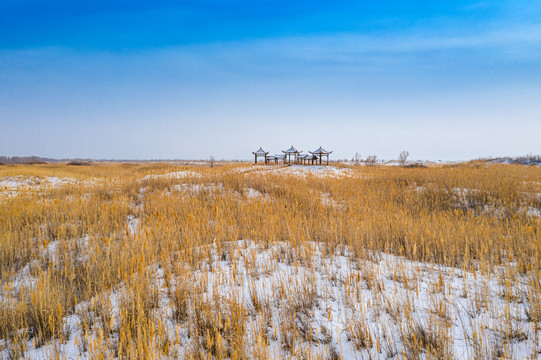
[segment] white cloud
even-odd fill
[[[460,34],[437,34],[432,31],[422,32],[413,32],[406,34],[370,35],[350,33],[342,33],[330,35],[318,35],[272,39],[265,39],[244,42],[208,45],[197,48],[204,51],[211,49],[223,55],[232,52],[241,52],[253,56],[266,56],[272,58],[299,59],[310,61],[332,60],[342,62],[354,61],[361,56],[380,54],[389,55],[423,53],[435,51],[490,49],[509,55],[509,49],[520,58],[527,54],[536,59],[541,59],[541,25],[530,25],[530,26],[470,32],[464,32]]]

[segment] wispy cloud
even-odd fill
[[[368,55],[386,54],[392,56],[403,54],[421,54],[429,52],[450,51],[490,50],[500,54],[502,58],[516,57],[518,59],[541,59],[541,24],[528,26],[503,29],[498,29],[472,33],[454,34],[440,34],[415,32],[406,34],[367,35],[351,33],[341,33],[329,35],[317,35],[271,39],[263,39],[245,42],[206,45],[203,49],[212,49],[219,54],[226,54],[230,52],[244,52],[249,56],[264,56],[268,58],[300,59],[308,61],[326,59],[341,62],[350,62],[362,59],[361,56]]]

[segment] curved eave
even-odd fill
[[[332,153],[334,151],[330,151],[328,152],[310,152],[311,154],[318,155],[327,155]]]

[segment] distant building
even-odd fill
[[[329,160],[329,155],[333,152],[331,151],[327,151],[320,146],[318,149],[313,152],[310,152],[312,155],[317,156],[315,157],[319,159],[319,164],[322,164],[322,158],[325,157],[326,157],[326,163],[328,166]]]
[[[287,150],[282,150],[283,155],[268,155],[269,152],[264,151],[261,146],[256,152],[252,152],[254,155],[254,163],[258,164],[258,158],[263,157],[265,164],[273,163],[276,164],[282,163],[283,164],[291,164],[293,163],[306,165],[311,164],[329,164],[329,156],[332,152],[324,149],[320,146],[317,150],[308,152],[311,154],[301,154],[302,150],[297,150],[293,145]]]
[[[282,150],[282,151],[285,155],[288,163],[291,164],[291,158],[293,155],[293,161],[296,162],[297,162],[297,157],[299,156],[302,151],[297,150],[293,145],[287,150]]]
[[[251,152],[254,154],[255,158],[255,164],[257,164],[258,160],[259,157],[263,157],[264,159],[265,164],[267,164],[267,158],[268,152],[265,152],[260,146],[260,149],[255,152]]]

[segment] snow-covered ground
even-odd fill
[[[539,331],[532,321],[532,301],[541,301],[530,297],[531,280],[515,274],[514,264],[499,268],[489,276],[466,270],[410,261],[393,255],[370,252],[360,257],[346,247],[330,249],[321,243],[309,242],[296,246],[282,242],[263,244],[246,240],[195,248],[201,262],[195,266],[182,262],[177,265],[184,269],[182,274],[167,282],[165,264],[156,264],[146,269],[159,296],[158,306],[152,312],[164,327],[171,346],[169,357],[184,358],[197,341],[193,329],[198,299],[205,302],[217,318],[231,316],[232,304],[242,309],[246,328],[243,338],[248,359],[256,357],[256,352],[263,349],[265,358],[331,358],[356,359],[373,358],[384,359],[413,357],[421,340],[424,353],[420,354],[423,359],[431,345],[450,358],[465,359],[506,355],[510,358],[537,358],[541,352]],[[86,359],[95,357],[91,343],[101,341],[109,345],[118,340],[118,332],[113,332],[112,338],[103,340],[98,318],[85,341],[82,325],[93,303],[105,301],[110,311],[112,328],[118,327],[122,299],[128,288],[127,284],[122,284],[91,300],[78,304],[74,312],[64,319],[69,336],[64,342],[54,341],[39,347],[31,340],[27,345],[26,357],[30,359],[49,359],[57,352],[69,359]],[[302,177],[313,175],[323,177],[342,177],[355,176],[355,170],[330,166],[315,166],[261,167],[238,168],[244,172]],[[75,183],[74,179],[20,177],[0,178],[0,187],[12,191],[62,186]],[[209,195],[225,191],[223,183],[194,184],[189,182],[171,186],[170,190],[182,192],[189,196],[205,193]],[[16,273],[5,288],[13,292],[22,287],[34,287],[37,280],[30,275],[34,261]],[[175,318],[175,305],[171,293],[182,286],[186,288],[188,301],[185,320],[180,321]],[[241,200],[272,199],[269,195],[245,185],[235,192]],[[159,175],[147,175],[141,179],[173,178],[179,179],[200,177],[197,172],[181,171]],[[137,237],[143,225],[137,217],[130,215],[127,219],[126,228],[130,236]],[[477,190],[453,188],[458,203],[467,204],[467,194]],[[320,193],[322,205],[332,207],[342,207],[329,193]],[[57,243],[52,241],[43,251],[43,255],[54,260]],[[524,210],[530,217],[541,217],[539,208],[530,207]],[[0,304],[7,304],[10,298],[6,290],[0,292]],[[8,351],[0,340],[0,359],[8,358]],[[412,191],[426,191],[425,187],[413,186]],[[141,200],[147,188],[140,188]],[[500,279],[513,280],[505,284]],[[135,210],[142,211],[142,204]],[[88,238],[78,239],[84,243]]]
[[[42,178],[33,176],[24,176],[21,175],[17,176],[0,178],[0,190],[6,191],[10,193],[15,193],[18,191],[31,189],[35,190],[39,190],[49,188],[54,188],[74,184],[78,182],[78,180],[73,178],[57,177],[46,177]]]
[[[246,325],[243,341],[249,358],[254,357],[257,349],[264,349],[267,358],[285,358],[293,354],[325,358],[339,353],[343,359],[381,358],[388,359],[410,354],[415,336],[440,346],[440,350],[457,359],[476,358],[478,354],[498,350],[514,358],[536,357],[541,350],[539,333],[528,322],[529,301],[527,294],[528,279],[518,279],[515,286],[503,286],[496,276],[490,278],[459,269],[409,261],[399,257],[378,253],[371,254],[367,259],[359,259],[345,247],[330,251],[324,245],[310,242],[296,248],[286,243],[258,244],[252,241],[239,241],[222,244],[219,249],[216,244],[196,250],[202,260],[196,268],[183,264],[185,279],[173,278],[171,287],[185,286],[190,298],[185,321],[176,321],[173,315],[175,308],[164,278],[164,270],[160,265],[149,269],[160,298],[154,314],[164,325],[173,347],[171,352],[182,358],[197,340],[191,329],[197,295],[210,304],[216,316],[230,316],[229,304],[242,304]],[[30,359],[49,359],[55,348],[68,359],[84,359],[93,357],[92,349],[83,347],[82,318],[99,298],[78,305],[74,314],[65,318],[65,324],[70,330],[69,339],[61,344],[54,342],[36,349],[30,341],[26,355]],[[119,308],[125,285],[105,294],[114,324],[118,324]],[[88,342],[97,341],[100,328],[95,326]],[[138,224],[135,218],[129,218],[130,231],[135,232]],[[5,358],[6,352],[0,352],[0,357]]]
[[[162,174],[147,175],[141,178],[141,181],[152,179],[168,179],[166,178],[179,179],[193,177],[201,177],[201,174],[198,173],[193,171],[175,171],[177,172],[173,172]]]
[[[18,195],[27,191],[35,191],[40,192],[52,189],[56,189],[71,185],[78,185],[91,186],[99,182],[98,180],[94,179],[84,180],[67,177],[48,177],[26,176],[21,175],[17,176],[7,177],[0,178],[0,197],[5,196],[9,197]]]
[[[346,168],[339,168],[332,166],[323,166],[315,165],[309,166],[297,165],[293,165],[288,167],[276,169],[274,172],[279,173],[286,175],[290,175],[304,177],[308,174],[321,177],[340,177],[353,176],[355,172],[350,169]]]
[[[308,175],[312,175],[318,177],[341,177],[354,176],[356,175],[355,171],[344,167],[342,168],[333,166],[313,165],[302,165],[280,166],[282,165],[275,166],[269,165],[271,166],[259,166],[245,167],[232,170],[238,173],[250,173],[263,175],[268,174],[302,177],[306,177]]]

